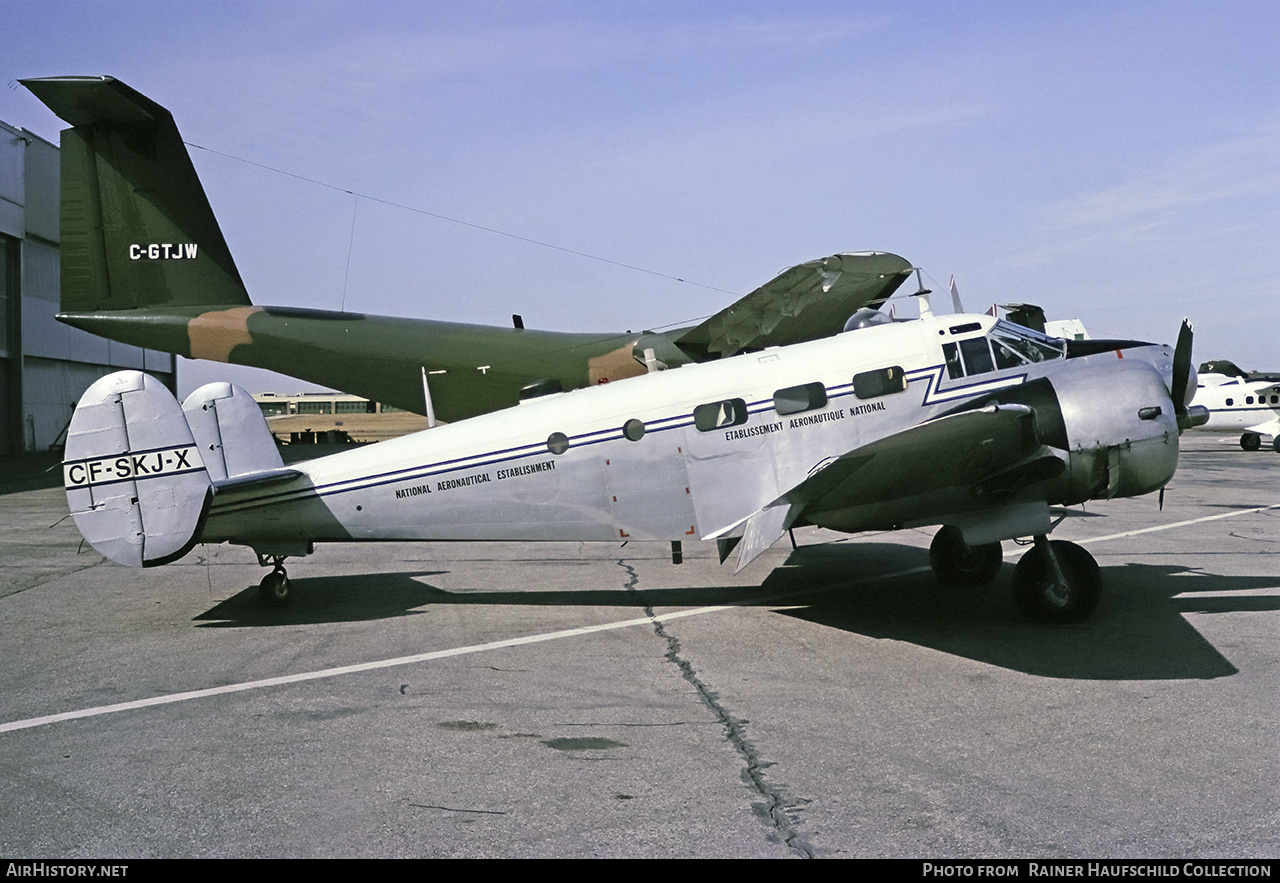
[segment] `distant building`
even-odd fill
[[[0,122],[0,456],[47,450],[65,443],[65,430],[76,402],[93,381],[118,369],[132,368],[145,370],[176,391],[176,358],[172,355],[112,342],[55,321],[60,301],[59,234],[60,177],[58,148],[28,131]]]
[[[279,442],[286,444],[355,443],[380,441],[428,428],[426,417],[352,395],[333,392],[310,392],[287,395],[265,392],[253,396],[267,421],[268,427]]]

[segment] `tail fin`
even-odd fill
[[[83,536],[103,555],[119,563],[135,566],[160,565],[184,556],[198,541],[215,492],[236,486],[290,480],[300,473],[284,467],[265,420],[251,396],[231,383],[212,383],[198,389],[180,406],[160,382],[139,371],[121,371],[94,382],[81,399],[70,422],[64,462],[64,483],[72,514]]]
[[[61,133],[61,239],[62,313],[78,313],[163,306],[237,306],[251,303],[170,111],[111,77],[59,77],[19,81],[73,128]]]
[[[189,395],[182,405],[183,412],[198,445],[206,468],[214,484],[219,487],[280,475],[284,470],[281,456],[260,409],[250,394],[234,384],[226,382],[214,382],[201,387]],[[291,469],[287,475],[296,475]]]
[[[82,396],[69,426],[63,466],[64,483],[71,512],[82,534],[98,552],[116,562],[134,566],[160,565],[185,555],[195,543],[212,498],[213,487],[193,435],[178,403],[159,381],[138,371],[121,371],[98,380]]]

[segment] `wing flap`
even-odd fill
[[[770,547],[784,534],[789,521],[788,517],[794,507],[786,504],[781,504],[762,508],[747,519],[742,540],[737,546],[738,555],[735,567],[735,573],[739,572]]]

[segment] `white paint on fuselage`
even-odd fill
[[[1197,428],[1205,431],[1228,432],[1250,432],[1272,436],[1280,432],[1280,387],[1272,381],[1250,381],[1242,377],[1206,373],[1199,376],[1199,383],[1193,403],[1207,407],[1210,415],[1207,423]]]
[[[294,466],[306,476],[295,484],[218,496],[202,536],[267,548],[272,541],[364,539],[552,540],[699,539],[741,521],[801,481],[822,462],[922,422],[981,394],[1051,373],[1064,362],[1052,360],[952,379],[946,374],[941,343],[985,335],[997,321],[989,316],[951,316],[913,322],[878,325],[819,340],[641,376],[621,382],[546,396],[508,409]],[[745,400],[750,415],[745,424],[702,432],[693,425],[696,406],[737,398]],[[904,369],[908,383],[905,391],[864,399],[854,395],[853,375],[894,366]],[[774,409],[774,391],[821,381],[829,398],[824,407],[783,416]],[[646,434],[635,442],[622,434],[628,420],[643,421]],[[567,436],[571,446],[560,455],[549,450],[548,439],[554,432]],[[1168,361],[1167,346],[1142,358]],[[949,329],[964,325],[973,329],[953,336]],[[1119,357],[1104,353],[1089,360]]]

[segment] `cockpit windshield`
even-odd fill
[[[986,336],[968,338],[942,344],[949,376],[953,379],[1062,358],[1066,356],[1066,342],[1004,320],[998,320]],[[952,329],[953,333],[966,329]]]
[[[1060,339],[1050,337],[1034,330],[999,319],[995,324],[989,334],[995,348],[1009,350],[1024,362],[1040,362],[1055,359],[1064,358],[1066,353],[1066,342]],[[1002,361],[998,356],[996,361]]]

